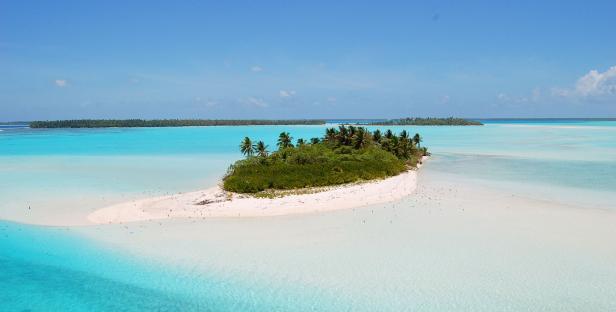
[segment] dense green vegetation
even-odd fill
[[[174,119],[152,120],[133,119],[121,120],[102,120],[85,119],[81,120],[68,120],[46,121],[34,121],[30,123],[30,128],[95,128],[118,127],[172,127],[195,126],[232,126],[255,125],[320,125],[325,124],[325,120],[218,120],[196,119]]]
[[[415,167],[422,157],[428,154],[426,147],[420,147],[421,135],[415,134],[412,138],[406,130],[397,135],[390,130],[383,133],[379,130],[372,132],[363,127],[341,126],[337,128],[328,128],[323,138],[299,139],[293,145],[293,139],[288,132],[282,132],[279,136],[276,151],[269,153],[267,145],[260,141],[255,144],[248,136],[240,143],[240,151],[247,157],[232,165],[224,179],[224,190],[244,193],[255,193],[270,189],[282,190],[333,185],[380,178],[396,175],[411,167]]]
[[[448,117],[450,118],[411,118],[393,119],[389,120],[370,123],[370,125],[402,125],[425,126],[474,126],[483,125],[481,122],[459,118]]]

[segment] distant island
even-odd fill
[[[0,126],[28,126],[29,124],[29,122],[19,121],[14,121],[4,122],[0,121]]]
[[[234,126],[257,125],[321,125],[325,124],[325,120],[309,119],[285,120],[236,120],[214,119],[168,119],[154,120],[132,119],[119,120],[107,119],[84,119],[80,120],[67,120],[45,121],[33,121],[29,123],[31,128],[99,128],[122,127],[176,127],[199,126]]]
[[[380,121],[370,122],[369,125],[392,126],[406,125],[411,126],[478,126],[483,125],[481,122],[477,121],[451,117],[447,118],[412,118],[408,117],[410,118],[394,119]]]
[[[278,149],[270,154],[267,145],[262,141],[255,142],[246,136],[240,145],[240,150],[248,158],[238,161],[232,165],[223,180],[223,190],[239,193],[256,193],[268,190],[285,190],[336,185],[366,180],[380,179],[396,175],[416,166],[428,153],[427,148],[420,146],[422,139],[419,134],[411,136],[405,129],[398,135],[389,130],[382,132],[378,129],[372,132],[363,127],[349,126],[340,126],[336,128],[327,128],[323,138],[299,139],[293,145],[293,139],[288,132],[280,133],[277,145]]]
[[[25,123],[31,128],[108,128],[115,127],[119,128],[124,127],[177,127],[200,126],[239,126],[262,125],[323,125],[330,122],[324,119],[297,119],[279,120],[257,119],[236,120],[222,119],[155,119],[151,120],[139,119],[77,119],[71,120],[33,121]],[[457,126],[482,125],[482,123],[477,121],[451,117],[449,118],[406,118],[385,120],[356,123],[352,122],[335,122],[338,123],[371,126],[396,126],[400,125],[415,126]],[[24,124],[24,122],[19,122],[19,124]]]

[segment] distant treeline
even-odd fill
[[[424,126],[474,126],[483,125],[481,122],[459,118],[448,117],[450,118],[410,118],[394,119],[381,121],[377,121],[369,123],[371,125],[380,125],[384,126],[391,125],[401,125]]]
[[[321,125],[325,124],[325,120],[218,120],[196,119],[173,119],[151,120],[134,119],[120,120],[102,120],[85,119],[81,120],[68,120],[46,121],[34,121],[29,123],[31,128],[96,128],[119,127],[174,127],[197,126],[232,126],[255,125]]]
[[[4,125],[19,126],[28,126],[29,122],[23,121],[14,121],[6,122],[0,121],[0,125]]]

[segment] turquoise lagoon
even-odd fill
[[[464,298],[451,297],[452,289],[446,291],[448,298],[441,298],[431,290],[428,301],[419,300],[421,293],[390,290],[381,298],[358,298],[362,292],[354,292],[352,283],[334,290],[295,280],[273,280],[237,269],[233,274],[188,270],[183,266],[170,266],[155,258],[131,252],[121,246],[97,240],[83,232],[118,230],[112,226],[89,226],[82,220],[87,213],[106,205],[135,198],[202,189],[216,184],[230,163],[240,158],[237,146],[244,136],[263,140],[273,149],[278,132],[289,131],[295,139],[321,136],[326,126],[255,126],[251,127],[208,127],[109,129],[32,129],[16,127],[0,128],[0,224],[0,311],[282,311],[309,310],[313,311],[370,310],[381,307],[385,310],[398,310],[405,305],[409,310],[440,311],[456,307],[460,310],[515,310],[536,308],[536,302],[512,302],[496,299],[485,306],[464,305]],[[423,170],[438,177],[466,180],[520,196],[558,203],[574,204],[577,208],[614,212],[616,199],[616,121],[577,120],[511,121],[488,121],[484,127],[392,127],[397,131],[404,129],[421,133],[433,154],[433,161]],[[572,301],[572,307],[616,308],[610,291],[600,290],[582,306]],[[599,285],[616,285],[615,273],[611,270]],[[553,297],[566,296],[571,290],[549,289]],[[393,299],[399,300],[390,306],[385,305]],[[588,269],[594,275],[602,271]]]

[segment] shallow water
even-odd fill
[[[337,299],[323,295],[319,290],[303,294],[297,285],[289,285],[286,294],[293,296],[294,301],[282,301],[267,290],[255,291],[248,285],[232,280],[221,280],[211,275],[164,265],[154,260],[115,251],[108,246],[84,239],[69,228],[43,228],[0,221],[0,266],[0,299],[2,303],[1,311],[272,311],[276,310],[283,311],[299,306],[321,310],[336,307]]]
[[[613,248],[604,246],[602,227],[576,248],[574,236],[561,246],[549,240],[544,246],[518,246],[526,240],[503,232],[504,246],[502,250],[464,230],[465,223],[451,225],[473,241],[458,242],[460,247],[455,249],[445,234],[439,239],[434,231],[413,222],[415,208],[431,216],[459,205],[450,195],[442,195],[443,202],[404,201],[397,206],[377,207],[382,213],[373,226],[360,227],[369,210],[250,222],[219,221],[207,223],[81,227],[47,227],[0,222],[0,298],[6,311],[39,310],[85,311],[98,310],[327,310],[399,310],[404,307],[427,311],[452,310],[518,310],[541,306],[541,296],[523,290],[525,284],[534,292],[544,291],[544,310],[603,310],[616,307],[609,285],[616,285],[616,273],[607,267],[616,267]],[[96,208],[134,198],[194,190],[214,185],[233,161],[241,157],[237,148],[244,135],[263,140],[273,149],[278,132],[289,131],[294,138],[322,136],[325,126],[261,126],[253,127],[220,127],[52,130],[5,128],[0,133],[0,219],[37,224],[83,224],[83,217]],[[612,216],[616,195],[616,121],[557,121],[491,121],[483,127],[393,127],[421,133],[434,156],[424,170],[432,182],[427,196],[433,196],[442,179],[477,185],[483,193],[469,194],[465,202],[506,193],[558,207],[563,204],[595,215],[597,209]],[[485,252],[486,276],[468,279],[479,269],[465,253],[464,247]],[[433,250],[417,237],[430,232],[435,246],[447,246],[449,251]],[[500,258],[499,253],[511,250],[511,260],[534,259],[524,266]],[[158,249],[171,248],[177,245],[170,265]],[[170,239],[187,231],[196,236],[187,243]],[[388,226],[399,219],[417,228]],[[523,273],[525,269],[537,275],[531,283]],[[160,246],[148,247],[156,236],[163,242]],[[563,266],[556,269],[546,263],[552,259]],[[585,248],[592,260],[576,253]],[[557,297],[571,296],[559,304],[553,304]],[[201,247],[193,253],[186,251],[196,244]],[[424,256],[414,254],[412,247],[423,252]],[[467,266],[456,267],[456,261],[463,261]],[[443,256],[453,261],[436,260]],[[392,257],[395,250],[405,251]]]

